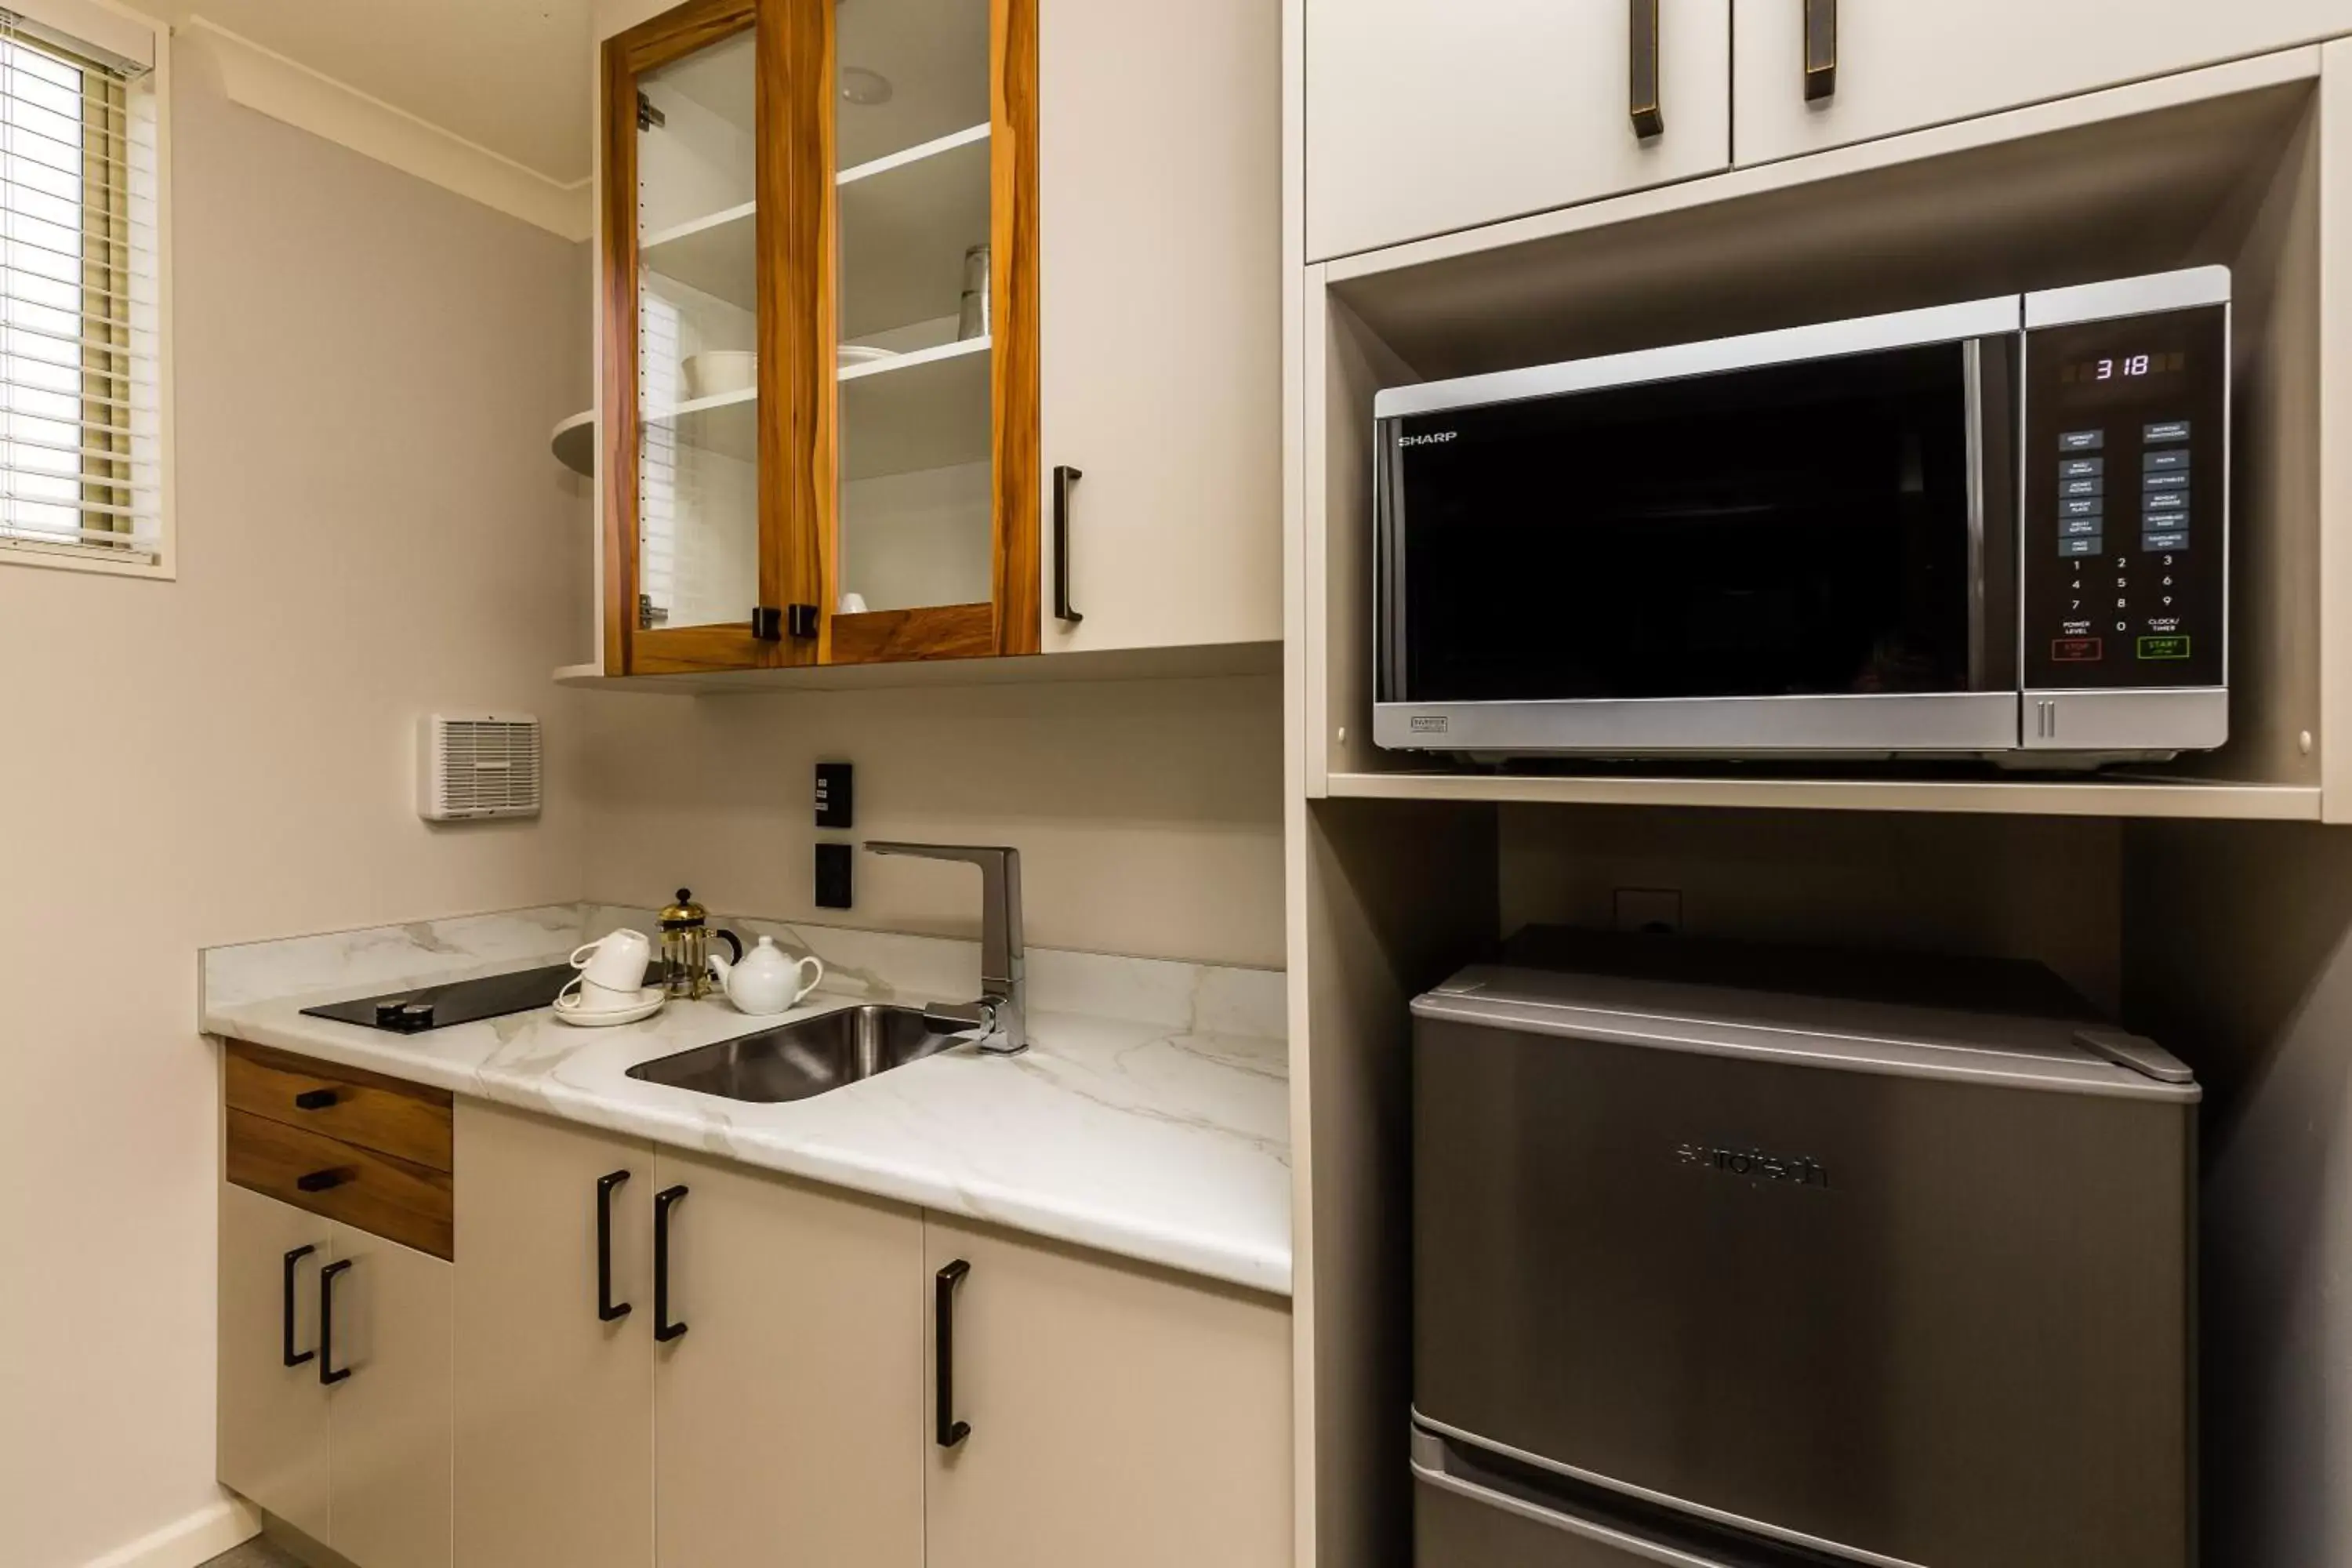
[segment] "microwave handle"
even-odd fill
[[[1660,0],[1629,0],[1629,60],[1630,73],[1629,116],[1636,139],[1646,142],[1663,134],[1664,125],[1660,89]]]
[[[2018,500],[2012,479],[2019,343],[2014,334],[1962,341],[1966,432],[1966,531],[1969,690],[2013,689],[2017,679],[2019,606]]]

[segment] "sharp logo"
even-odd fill
[[[1825,1167],[1811,1157],[1775,1155],[1758,1150],[1684,1142],[1674,1148],[1676,1159],[1684,1164],[1724,1175],[1744,1179],[1751,1183],[1769,1183],[1791,1186],[1827,1189],[1832,1185]]]
[[[1458,431],[1447,431],[1400,437],[1399,447],[1403,447],[1450,443],[1457,438]]]
[[[1445,715],[1419,714],[1411,716],[1408,722],[1409,732],[1416,734],[1444,734],[1449,732],[1449,718]]]

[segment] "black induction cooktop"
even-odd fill
[[[402,1033],[415,1033],[549,1006],[577,972],[568,964],[559,964],[459,981],[304,1008],[303,1014]]]

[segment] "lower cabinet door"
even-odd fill
[[[317,1365],[319,1273],[331,1260],[333,1224],[262,1194],[224,1183],[220,1189],[217,1338],[217,1477],[221,1483],[321,1542],[329,1533],[328,1398]]]
[[[929,1568],[1276,1568],[1291,1562],[1290,1314],[1286,1301],[1197,1281],[991,1228],[926,1215],[926,1261],[945,1324],[934,1313],[930,1343],[950,1380],[948,1396],[932,1414],[948,1431],[934,1434],[926,1489]],[[946,1357],[938,1357],[943,1327],[949,1331]]]
[[[338,1223],[332,1226],[335,1275],[323,1293],[320,1357],[336,1380],[327,1391],[330,1487],[328,1545],[362,1568],[448,1568],[451,1554],[452,1264]]]
[[[656,1284],[635,1310],[658,1332],[654,1379],[656,1561],[665,1568],[767,1568],[792,1563],[921,1568],[925,1555],[923,1500],[923,1240],[919,1213],[664,1150],[655,1155]]]
[[[653,1554],[652,1321],[647,1243],[655,1173],[649,1143],[461,1098],[456,1104],[455,1232],[461,1265],[456,1272],[454,1540],[457,1568],[509,1568],[536,1562],[572,1568],[646,1568]]]

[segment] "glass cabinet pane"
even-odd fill
[[[760,589],[755,183],[755,36],[747,30],[641,75],[637,163],[639,490],[637,623],[640,629],[749,624]]]
[[[991,458],[991,255],[990,11],[988,0],[843,0],[835,13],[839,366],[838,614],[982,603],[992,599],[993,489]]]

